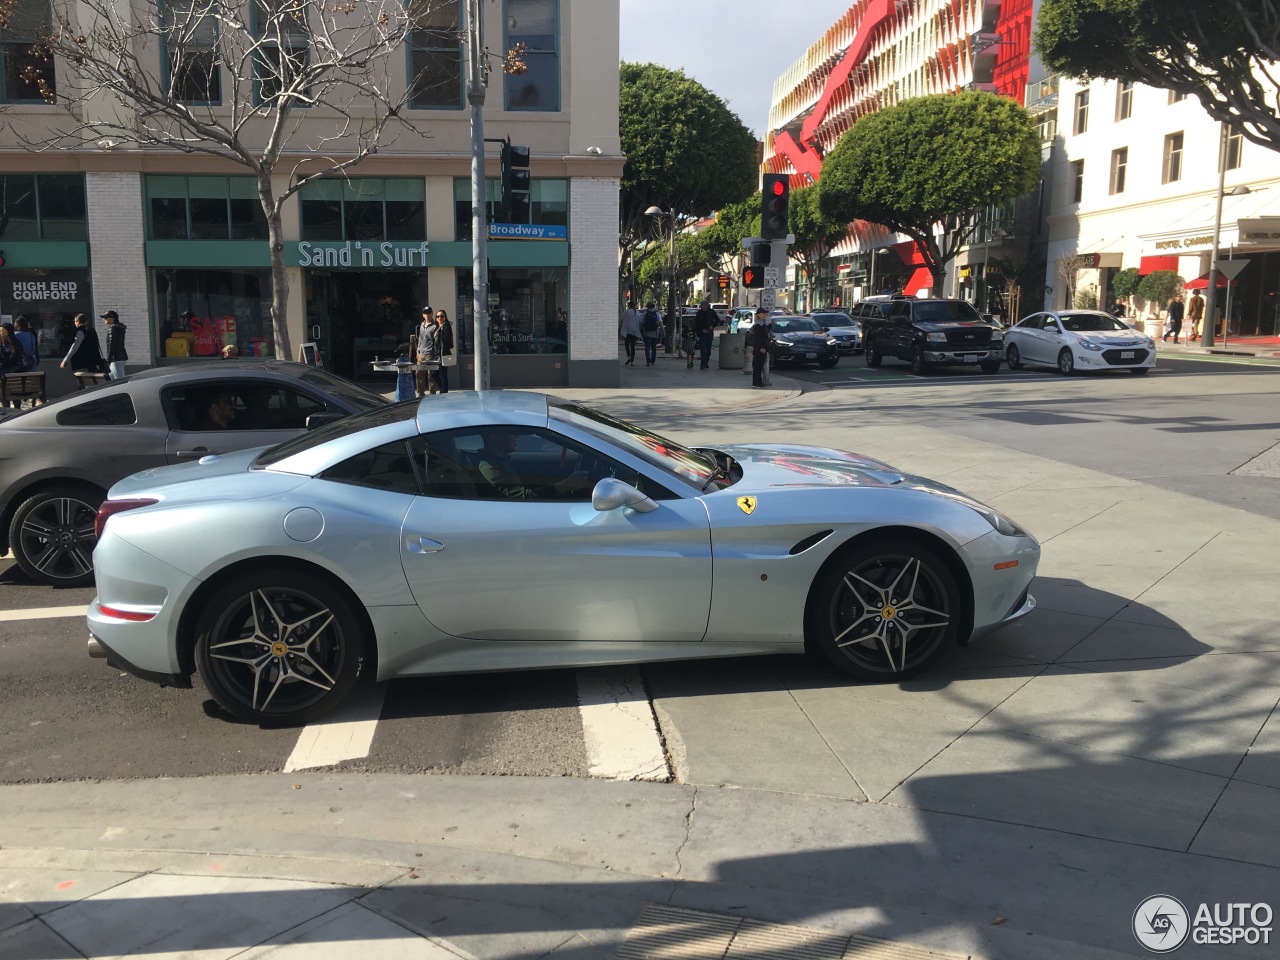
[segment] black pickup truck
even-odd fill
[[[894,299],[884,317],[864,319],[865,362],[871,367],[878,367],[885,356],[908,361],[914,374],[925,374],[931,367],[946,365],[978,365],[984,373],[995,373],[999,370],[1003,354],[1003,337],[1001,329],[985,321],[969,302],[956,299],[919,299],[902,297]]]

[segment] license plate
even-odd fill
[[[805,358],[811,360],[816,358],[818,354],[811,352],[805,354]]]
[[[976,355],[967,355],[963,358],[965,363],[976,363],[978,359]]]
[[[1120,355],[1121,359],[1132,359],[1136,356],[1134,351],[1122,351]]]

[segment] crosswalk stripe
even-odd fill
[[[667,781],[671,775],[655,716],[638,669],[632,667],[577,670],[578,691],[589,775],[605,779]]]
[[[69,606],[19,609],[0,611],[0,622],[14,622],[27,620],[61,618],[66,617],[85,617],[88,608],[87,604]]]
[[[370,686],[360,695],[353,697],[321,720],[304,727],[283,769],[284,773],[331,765],[350,759],[358,759],[368,756],[382,708],[387,684],[383,683]]]

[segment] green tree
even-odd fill
[[[992,205],[1003,204],[1032,191],[1040,176],[1040,141],[1029,115],[1016,102],[987,93],[972,92],[910,99],[863,117],[843,136],[824,162],[818,193],[821,210],[829,219],[848,223],[861,218],[912,238],[934,278],[934,288],[940,290],[946,265],[968,241],[976,226],[973,213]]]
[[[1182,287],[1183,283],[1181,278],[1175,271],[1161,270],[1150,273],[1143,277],[1137,288],[1138,294],[1146,300],[1154,303],[1161,308],[1165,306]]]
[[[1273,0],[1044,0],[1037,14],[1035,48],[1049,66],[1060,73],[1085,79],[1104,78],[1133,81],[1197,97],[1207,112],[1217,120],[1238,125],[1246,138],[1271,149],[1280,149],[1280,116],[1277,111],[1275,66],[1280,59],[1280,18]]]
[[[1112,276],[1111,283],[1112,290],[1116,297],[1128,299],[1136,290],[1142,280],[1137,267],[1131,267],[1119,271]]]
[[[633,253],[640,259],[653,240],[672,228],[669,219],[646,216],[645,211],[652,206],[681,215],[703,216],[748,197],[758,184],[757,138],[720,98],[684,74],[652,64],[622,63],[618,120],[622,148],[627,157],[620,189],[620,273],[625,282]]]
[[[823,213],[819,201],[819,191],[815,185],[791,191],[789,206],[789,229],[796,239],[789,249],[791,256],[800,264],[811,287],[820,261],[827,256],[834,247],[849,235],[849,222],[833,220]]]

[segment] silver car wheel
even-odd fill
[[[939,653],[945,641],[956,634],[959,617],[959,600],[954,578],[946,567],[931,551],[907,541],[860,550],[829,570],[819,583],[812,626],[815,638],[829,659],[844,671],[866,679],[900,679],[919,671]]]
[[[66,586],[86,584],[92,582],[92,553],[97,541],[94,528],[97,505],[87,493],[65,485],[28,499],[15,512],[10,534],[10,541],[16,561],[22,570],[39,584]]]
[[[303,575],[258,576],[256,585],[234,584],[210,600],[198,634],[197,647],[198,668],[211,694],[224,709],[242,720],[303,723],[335,707],[351,688],[359,671],[362,646],[357,621],[341,597]]]

